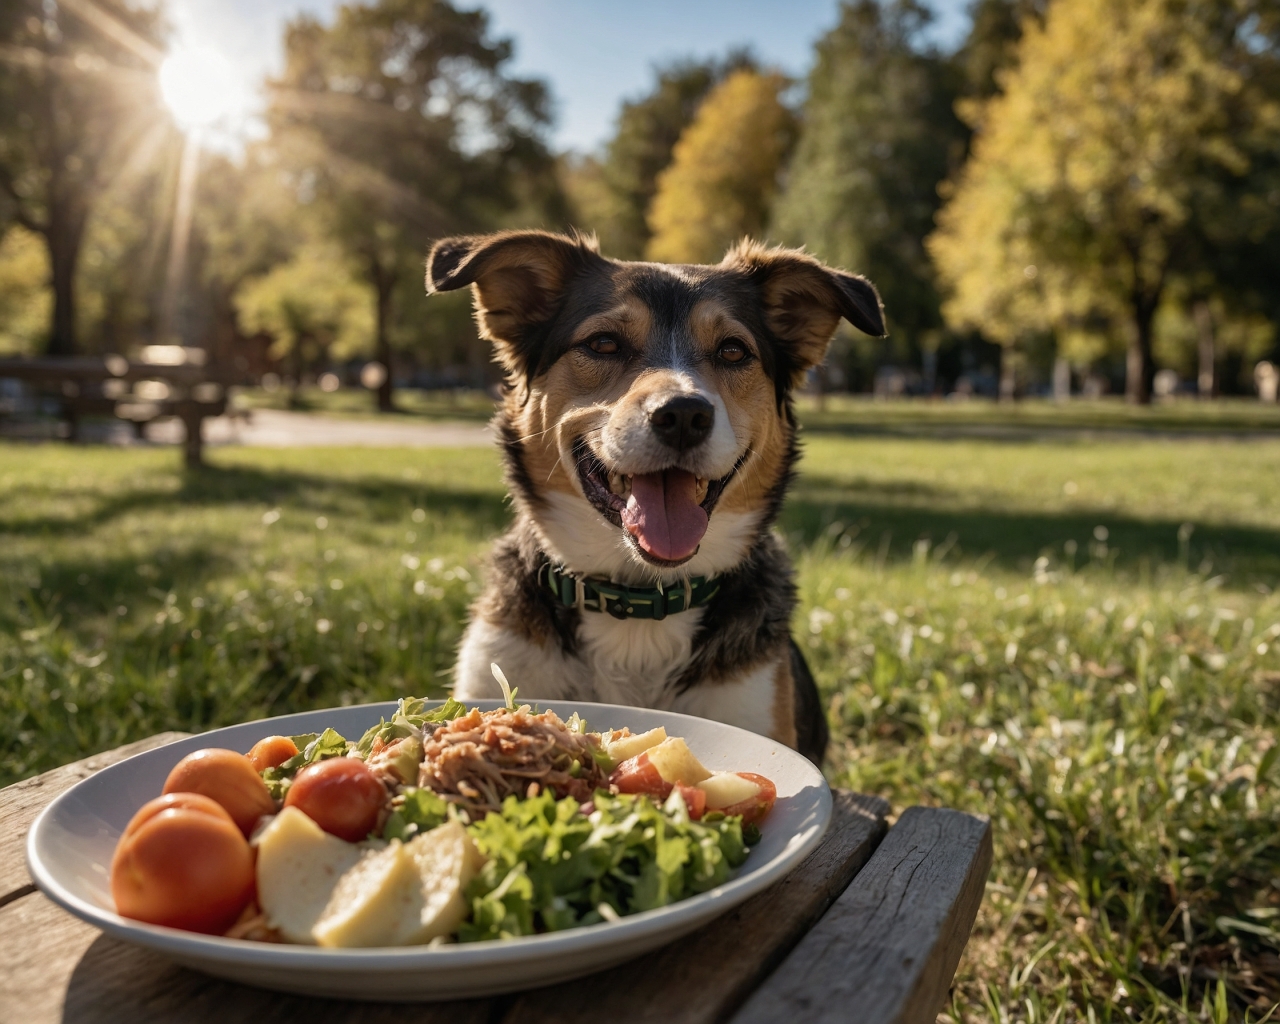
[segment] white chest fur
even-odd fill
[[[601,702],[650,707],[665,707],[663,691],[667,682],[682,671],[689,662],[693,635],[702,617],[703,609],[694,609],[657,621],[649,620],[617,619],[607,614],[583,612],[579,629],[580,655],[587,667],[595,699]]]

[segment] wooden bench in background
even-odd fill
[[[39,359],[0,359],[0,378],[25,381],[39,393],[55,398],[60,403],[61,417],[68,425],[68,440],[75,441],[80,435],[81,421],[87,417],[114,417],[131,423],[140,439],[147,424],[163,417],[178,417],[185,428],[184,457],[189,466],[201,465],[203,453],[203,420],[225,414],[227,407],[226,388],[237,381],[229,375],[189,362],[177,365],[130,361],[116,354],[105,358]]]
[[[888,828],[888,805],[880,798],[836,790],[833,823],[817,850],[784,881],[687,937],[621,966],[575,981],[507,996],[407,1007],[303,998],[248,988],[178,967],[157,954],[114,940],[61,910],[33,888],[25,868],[25,835],[40,809],[71,785],[108,764],[182,736],[172,732],[101,754],[0,790],[0,1020],[28,1024],[133,1022],[223,1024],[230,1021],[387,1024],[617,1024],[638,1021],[680,1024],[814,1022],[856,1024],[932,1024],[944,1003],[982,898],[993,853],[988,820],[950,810],[912,807]]]

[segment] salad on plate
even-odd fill
[[[395,714],[352,740],[329,728],[318,734],[266,737],[246,753],[218,748],[194,751],[175,765],[160,794],[137,811],[118,841],[110,868],[111,893],[118,914],[138,921],[238,939],[351,948],[499,940],[584,926],[664,906],[720,885],[745,861],[777,796],[773,782],[754,773],[708,772],[683,739],[658,728],[637,735],[623,729],[593,732],[576,713],[567,720],[520,704],[494,667],[507,697],[506,707],[484,712],[452,700],[433,707],[419,698],[402,699]]]

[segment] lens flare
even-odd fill
[[[206,127],[235,112],[243,103],[244,87],[230,63],[221,53],[205,47],[175,49],[162,63],[159,70],[159,80],[163,98],[181,126],[186,129]]]

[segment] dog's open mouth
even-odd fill
[[[679,565],[694,556],[708,527],[710,516],[724,489],[745,460],[745,454],[726,475],[718,479],[701,478],[686,470],[677,467],[641,474],[624,474],[609,470],[581,438],[573,448],[584,491],[589,501],[609,520],[624,530],[635,547],[646,560],[664,566]]]

